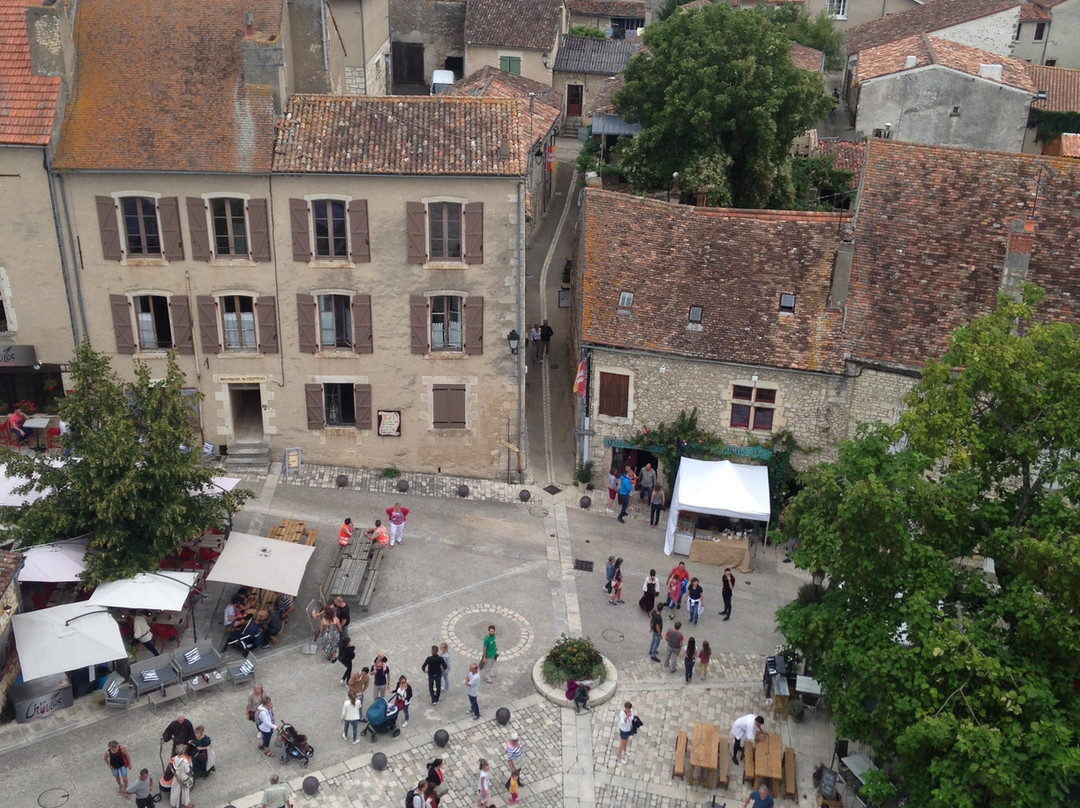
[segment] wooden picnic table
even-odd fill
[[[292,519],[283,519],[278,527],[271,528],[268,532],[268,537],[293,543],[301,543],[311,545],[312,543],[311,539],[315,532],[306,530],[306,522]]]
[[[754,788],[759,787],[763,779],[767,781],[771,791],[776,791],[782,776],[782,755],[781,740],[779,732],[771,732],[765,738],[758,741],[754,744],[755,768]]]
[[[715,788],[716,782],[720,733],[720,728],[716,725],[703,722],[695,722],[691,742],[690,767],[689,783],[693,786],[695,769],[700,769],[700,784],[707,784],[709,788]],[[707,773],[709,780],[705,780]]]
[[[331,596],[340,595],[344,597],[354,597],[359,595],[360,590],[368,564],[368,558],[344,558],[339,566],[332,569],[326,589],[326,595]]]

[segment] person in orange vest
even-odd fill
[[[341,526],[339,530],[338,542],[340,546],[346,547],[350,544],[353,528],[353,526],[351,518],[346,518]]]
[[[386,527],[382,525],[381,520],[375,519],[375,528],[367,529],[365,532],[366,537],[372,541],[376,542],[381,545],[387,545],[389,542],[389,535]]]

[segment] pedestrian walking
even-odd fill
[[[445,663],[445,667],[443,675],[443,690],[449,693],[450,687],[449,673],[451,668],[451,658],[447,643],[444,642],[439,645],[439,651]]]
[[[486,670],[486,682],[492,684],[494,680],[493,677],[493,671],[499,655],[498,654],[496,644],[496,630],[494,625],[489,625],[487,633],[483,641],[483,653],[480,664],[480,667]]]
[[[665,636],[667,644],[667,655],[664,663],[672,673],[676,671],[676,663],[683,644],[683,636],[680,630],[682,625],[681,621],[676,621],[671,629],[669,629]]]
[[[429,785],[429,792],[433,792],[435,799],[435,806],[448,791],[448,786],[445,782],[445,776],[442,770],[443,762],[442,758],[436,758],[427,765],[427,776],[426,780]]]
[[[743,742],[755,743],[758,735],[766,738],[767,734],[763,729],[764,717],[751,713],[742,716],[733,723],[731,732],[734,739],[732,754],[732,762],[738,765],[738,757],[741,752],[745,759],[745,751],[743,747]]]
[[[386,509],[389,525],[389,543],[391,547],[397,544],[401,544],[403,540],[403,532],[409,509],[402,506],[400,502],[396,502],[392,507]]]
[[[507,788],[510,795],[509,804],[516,804],[519,800],[519,776],[516,772],[510,775],[510,778],[507,783]]]
[[[693,672],[696,662],[696,642],[694,637],[689,637],[680,657],[684,661],[685,683],[691,683]]]
[[[657,485],[652,491],[649,499],[650,509],[650,526],[656,528],[659,523],[665,503],[665,495],[663,489]]]
[[[140,771],[138,779],[126,787],[125,792],[126,799],[134,794],[136,808],[153,808],[154,802],[151,793],[153,782],[148,769],[144,768]]]
[[[726,567],[722,579],[722,597],[724,605],[724,609],[719,614],[723,614],[725,621],[730,619],[732,608],[732,596],[735,585],[735,578],[730,567]]]
[[[350,729],[352,730],[353,742],[354,744],[358,743],[358,731],[362,710],[362,702],[355,691],[351,691],[342,706],[341,716],[343,732],[342,735],[343,739],[348,740],[348,734]]]
[[[551,341],[553,334],[553,330],[547,320],[543,320],[540,330],[541,334],[541,341],[543,349],[543,354],[546,359],[549,354]]]
[[[119,793],[123,795],[128,787],[128,772],[131,766],[131,761],[126,749],[118,741],[114,740],[109,742],[107,749],[104,756],[104,761],[109,768],[116,781]]]
[[[480,681],[480,676],[478,667],[476,663],[471,663],[465,679],[466,692],[470,703],[470,708],[473,714],[474,720],[479,719],[481,715],[479,710],[478,701]]]
[[[194,808],[191,799],[191,791],[194,785],[194,779],[191,759],[188,753],[187,745],[179,745],[174,746],[174,752],[170,761],[174,774],[173,783],[169,796],[170,805],[174,808]]]
[[[657,604],[653,610],[650,617],[650,644],[649,657],[652,661],[659,662],[658,652],[663,630],[662,604]]]
[[[512,778],[518,777],[520,783],[520,774],[523,752],[519,737],[516,731],[511,731],[506,746],[506,757],[509,770],[509,776],[506,783],[506,788],[509,789]]]
[[[529,336],[533,346],[533,355],[534,361],[539,361],[542,349],[542,333],[539,323],[534,323],[530,331]]]
[[[607,560],[605,569],[606,581],[604,588],[604,591],[610,595],[612,588],[612,580],[614,573],[616,556],[610,555]]]
[[[651,504],[651,496],[656,484],[656,473],[650,462],[646,464],[640,475],[640,497],[642,501]]]
[[[620,762],[624,764],[628,763],[629,758],[633,756],[633,752],[629,750],[629,744],[631,737],[635,730],[635,726],[634,721],[636,716],[633,710],[631,702],[626,701],[618,715],[618,724],[620,743],[618,750],[618,755]]]
[[[204,726],[200,725],[195,727],[195,739],[190,743],[189,748],[192,764],[192,772],[194,777],[207,777],[216,770],[216,755],[213,749],[210,737],[206,735]]]
[[[698,654],[698,672],[701,679],[706,679],[711,655],[711,650],[708,640],[702,641],[702,647]]]
[[[644,581],[642,590],[643,594],[639,601],[639,608],[648,615],[653,611],[658,593],[658,587],[659,585],[655,569],[650,569],[649,574]]]
[[[194,728],[190,720],[186,719],[183,714],[178,714],[176,719],[168,724],[161,737],[159,748],[169,743],[169,749],[173,746],[182,744],[185,748],[195,737]]]
[[[252,691],[249,695],[246,708],[246,719],[255,723],[257,719],[256,715],[258,708],[262,701],[265,694],[263,688],[259,683],[254,683]]]
[[[373,681],[373,694],[375,698],[385,698],[386,690],[388,684],[390,672],[387,657],[381,652],[376,656],[371,669],[371,673]]]
[[[612,466],[609,471],[608,478],[608,486],[609,502],[605,512],[612,513],[614,504],[618,494],[618,486],[619,484],[615,466]]]
[[[267,694],[263,699],[256,712],[256,718],[257,728],[260,734],[260,744],[258,748],[268,757],[273,757],[274,753],[271,748],[271,740],[276,727],[273,704],[270,698]]]
[[[674,614],[681,606],[683,593],[690,576],[687,570],[684,562],[680,561],[672,569],[667,579],[668,595],[668,602],[667,604],[671,611],[670,618],[674,619]]]
[[[151,627],[147,619],[148,613],[139,613],[134,616],[133,621],[133,636],[135,640],[142,645],[154,656],[160,656],[154,644],[154,635]]]
[[[621,569],[623,558],[616,558],[614,565],[611,583],[611,594],[609,600],[610,605],[618,605],[624,602],[621,597],[623,577]]]
[[[487,808],[491,796],[491,792],[489,770],[490,766],[486,759],[480,758],[479,763],[478,790],[478,805],[482,808]]]
[[[399,677],[396,689],[394,693],[394,699],[395,705],[399,711],[403,713],[404,719],[401,727],[405,727],[409,722],[409,707],[413,694],[411,686],[408,682],[406,676],[403,675]]]
[[[694,577],[690,581],[686,589],[686,593],[688,616],[690,623],[696,625],[703,608],[703,590],[698,578]]]
[[[370,668],[365,666],[358,672],[354,672],[350,679],[348,687],[350,695],[356,695],[357,699],[360,704],[361,714],[360,721],[366,722],[363,712],[363,706],[366,692],[370,685]]]
[[[427,804],[428,784],[426,780],[422,780],[417,782],[416,786],[408,791],[406,795],[406,808],[423,808]]]
[[[623,474],[619,480],[618,495],[621,508],[617,518],[620,523],[626,523],[624,518],[627,514],[633,487],[632,473],[630,467],[626,466]]]
[[[429,693],[432,705],[438,704],[441,693],[441,684],[443,676],[446,671],[446,663],[440,654],[437,645],[432,645],[431,653],[422,664],[422,671],[427,673]]]
[[[743,808],[746,808],[753,802],[752,808],[774,808],[775,803],[773,798],[769,793],[769,789],[767,784],[762,781],[757,790],[750,793],[744,802]]]
[[[355,648],[350,637],[346,634],[341,640],[338,651],[338,661],[343,665],[345,669],[339,683],[341,686],[346,686],[352,675],[352,668],[355,657]]]
[[[270,786],[264,791],[262,799],[262,808],[293,808],[293,803],[291,799],[291,788],[285,783],[280,782],[279,775],[273,774],[270,778]]]
[[[351,621],[350,608],[342,596],[338,595],[333,599],[334,611],[334,624],[339,633],[342,637],[347,636],[349,626]]]
[[[339,530],[338,543],[340,547],[346,547],[350,544],[353,531],[353,522],[351,518],[345,518]]]

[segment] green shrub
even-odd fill
[[[603,658],[588,638],[574,638],[562,635],[544,659],[543,670],[543,677],[546,683],[552,686],[559,686],[571,679],[575,680],[590,679],[598,682],[603,680],[605,672]]]
[[[395,479],[400,477],[401,472],[393,465],[382,470],[380,477],[384,479]]]

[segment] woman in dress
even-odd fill
[[[486,808],[491,797],[491,793],[489,771],[489,764],[486,759],[480,758],[479,763],[478,792],[478,801],[477,805],[482,808]]]
[[[615,605],[623,603],[621,595],[623,577],[621,569],[623,558],[616,558],[611,583],[612,588],[609,603]]]
[[[655,602],[659,592],[659,585],[655,569],[650,569],[649,574],[646,578],[643,585],[643,594],[639,601],[639,608],[648,615],[655,609]]]
[[[687,641],[681,655],[680,655],[684,662],[685,682],[690,683],[696,661],[696,642],[694,637],[690,637]]]
[[[174,778],[169,797],[172,808],[193,808],[191,801],[191,790],[194,784],[192,761],[187,751],[187,746],[178,744],[174,748],[174,754],[170,761],[174,772]]]
[[[204,726],[200,725],[194,728],[195,739],[190,742],[193,749],[191,754],[193,775],[197,776],[208,777],[210,773],[216,770],[216,757],[212,748],[211,739],[205,733]]]
[[[413,694],[411,686],[407,681],[407,679],[403,674],[399,679],[394,695],[394,699],[398,710],[402,711],[404,719],[402,723],[402,727],[408,726],[409,718],[409,707]]]
[[[336,661],[337,653],[341,638],[340,632],[337,626],[336,614],[333,605],[327,605],[319,614],[319,627],[316,636],[319,640],[321,654],[328,660],[332,662]]]

